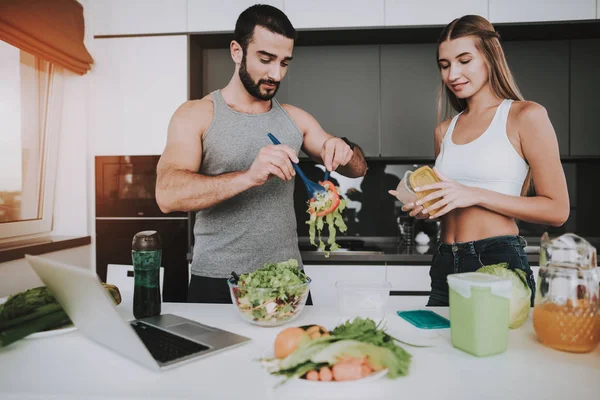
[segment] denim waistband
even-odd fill
[[[506,246],[512,246],[525,247],[527,244],[526,240],[521,236],[513,235],[505,235],[501,236],[497,236],[474,241],[464,242],[457,242],[450,244],[438,242],[438,251],[443,254],[445,253],[452,254],[475,254],[485,252],[485,251],[495,247]]]

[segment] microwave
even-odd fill
[[[95,190],[96,218],[140,218],[144,219],[153,218],[187,218],[187,212],[173,212],[165,215],[159,208],[155,198],[156,178],[156,169],[160,156],[156,155],[142,156],[95,156]]]

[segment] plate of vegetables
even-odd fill
[[[273,347],[260,360],[263,366],[272,376],[280,378],[278,385],[291,381],[312,385],[348,385],[368,382],[386,377],[392,380],[408,374],[412,356],[398,344],[398,340],[389,335],[371,319],[357,318],[339,325],[330,331],[320,325],[312,325],[286,328],[277,335]]]
[[[49,289],[43,285],[0,299],[0,348],[22,339],[36,339],[65,334],[77,329]],[[120,293],[116,286],[104,283],[102,284],[111,295],[116,305],[122,301]]]

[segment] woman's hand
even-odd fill
[[[404,204],[401,209],[406,212],[410,211],[409,215],[418,219],[426,219],[430,216],[419,212],[424,208],[420,206],[415,206],[415,202],[417,199],[416,195],[407,191],[404,187],[404,184],[401,180],[400,182],[395,190],[388,190],[388,193],[393,196],[399,201]]]
[[[436,210],[434,215],[428,218],[438,218],[457,208],[467,208],[478,204],[480,197],[480,189],[463,185],[446,177],[438,170],[434,168],[434,170],[441,182],[421,186],[413,189],[417,192],[435,190],[434,192],[415,202],[415,210],[410,214],[412,215],[418,208],[422,208],[422,204],[434,200],[438,200],[433,204],[426,208],[422,209],[421,214],[427,215],[431,214],[431,211]]]
[[[429,214],[421,212],[423,211],[423,207],[414,203],[410,203],[405,205],[400,208],[404,211],[410,211],[409,215],[416,218],[417,219],[426,219],[430,218]]]

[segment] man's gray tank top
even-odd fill
[[[195,242],[191,270],[194,275],[222,278],[229,277],[233,270],[239,274],[253,271],[268,263],[279,262],[294,258],[302,265],[298,246],[297,227],[293,201],[294,181],[283,181],[277,177],[271,177],[265,184],[245,191],[209,209],[197,211],[194,228]],[[303,140],[302,134],[275,98],[269,111],[261,114],[246,114],[235,111],[226,104],[221,93],[218,89],[211,93],[214,109],[213,119],[203,138],[203,150],[200,174],[212,176],[249,169],[261,149],[271,143],[267,136],[268,131],[272,133],[284,144],[288,145],[299,153]]]

